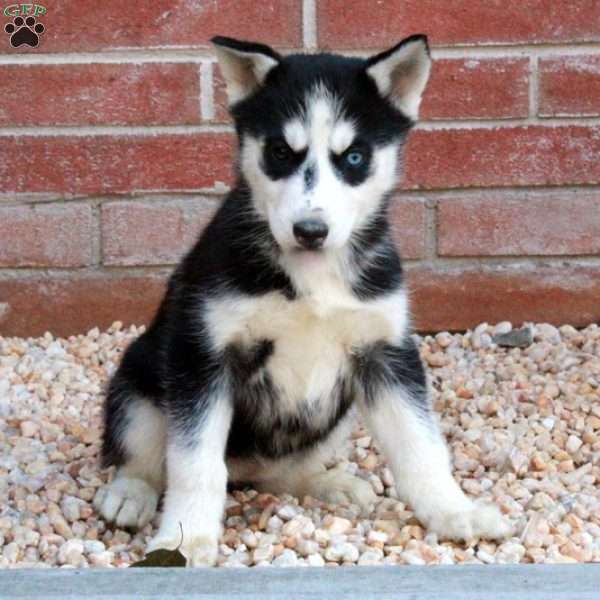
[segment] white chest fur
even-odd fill
[[[264,367],[279,394],[281,412],[296,412],[299,403],[319,402],[332,391],[339,380],[348,374],[352,353],[377,341],[395,342],[402,338],[406,330],[408,318],[406,293],[403,289],[373,301],[362,302],[350,294],[333,293],[330,289],[328,294],[309,294],[293,301],[277,291],[257,297],[230,295],[213,299],[208,304],[206,316],[209,330],[215,350],[223,350],[231,345],[248,349],[266,340],[273,342],[273,352]]]

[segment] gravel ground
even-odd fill
[[[421,352],[431,371],[435,404],[454,455],[455,475],[470,496],[493,499],[514,522],[516,536],[500,544],[485,542],[462,544],[441,542],[418,524],[409,508],[395,498],[392,476],[367,431],[357,429],[345,468],[369,480],[381,498],[371,515],[360,514],[358,507],[326,505],[310,498],[277,497],[248,490],[235,492],[228,497],[225,531],[220,548],[219,564],[226,566],[275,565],[336,565],[552,562],[600,562],[600,328],[595,324],[580,332],[567,325],[558,329],[549,325],[532,326],[535,341],[526,348],[503,349],[492,343],[492,334],[510,331],[510,323],[483,325],[463,335],[443,333],[421,339]],[[143,330],[115,323],[106,333],[94,329],[86,335],[57,340],[49,334],[37,339],[0,338],[0,567],[91,566],[125,566],[142,557],[145,545],[156,528],[156,521],[137,533],[114,528],[98,518],[90,504],[96,490],[112,473],[98,471],[102,387],[117,364],[124,347]]]

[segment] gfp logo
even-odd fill
[[[4,28],[6,34],[10,35],[10,43],[12,47],[16,48],[23,45],[27,45],[34,48],[38,46],[39,42],[39,36],[43,34],[45,30],[44,25],[37,20],[37,16],[46,14],[47,10],[44,6],[35,4],[12,4],[3,9],[3,14],[7,17],[13,17],[12,22],[7,23]]]

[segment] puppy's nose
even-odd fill
[[[322,245],[328,234],[328,226],[321,219],[307,219],[296,222],[293,227],[293,232],[296,239],[301,246],[308,249],[317,249]]]

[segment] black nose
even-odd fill
[[[328,234],[328,227],[321,219],[305,219],[294,224],[293,231],[296,238],[299,244],[308,249],[315,249],[320,247],[323,243]]]

